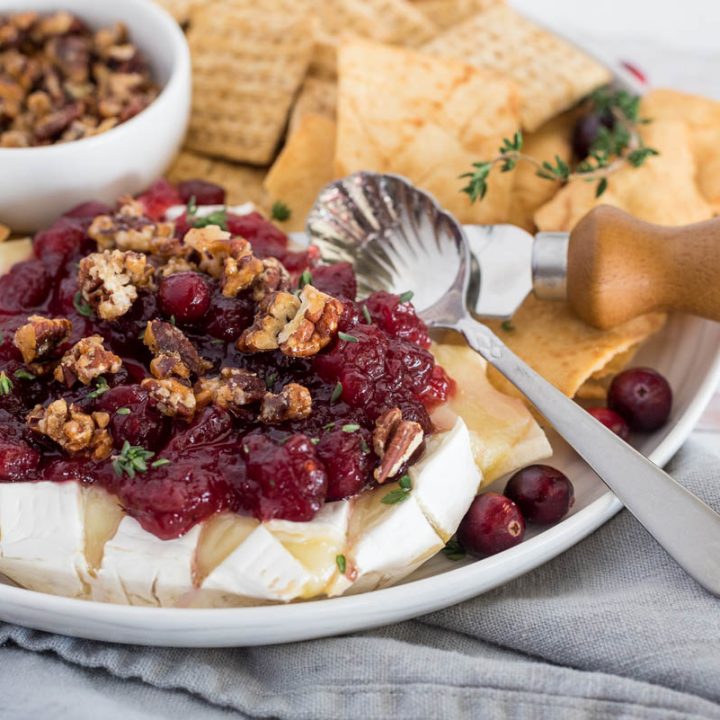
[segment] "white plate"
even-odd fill
[[[359,595],[285,605],[224,609],[173,609],[120,606],[47,595],[0,583],[0,620],[72,636],[115,642],[149,645],[209,647],[257,645],[296,641],[360,630],[409,619],[451,605],[490,590],[543,564],[590,534],[621,509],[619,501],[561,439],[551,438],[555,452],[549,463],[562,469],[573,481],[577,499],[571,514],[560,523],[541,532],[532,532],[521,545],[484,560],[455,563],[439,554],[398,586]],[[675,395],[673,413],[666,427],[652,435],[632,438],[635,445],[655,462],[663,466],[686,439],[713,393],[720,375],[720,324],[689,317],[674,316],[663,331],[645,345],[634,362],[656,368],[668,378]]]

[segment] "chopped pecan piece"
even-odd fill
[[[337,331],[338,323],[343,311],[343,304],[338,300],[318,290],[311,285],[306,285],[300,294],[301,306],[293,318],[282,330],[278,336],[278,344],[280,349],[284,354],[295,357],[308,357],[316,354],[332,340]]]
[[[92,253],[81,260],[79,265],[78,282],[82,296],[96,311],[100,319],[111,320],[126,314],[137,297],[137,288],[149,286],[152,280],[153,272],[152,266],[148,263],[146,255],[130,251],[124,252],[119,250],[107,251],[100,253]]]
[[[152,320],[147,323],[143,341],[155,357],[151,362],[150,369],[155,378],[164,378],[174,375],[187,380],[193,372],[197,375],[204,375],[213,365],[201,357],[192,342],[178,328],[171,324],[160,320]]]
[[[422,443],[423,437],[422,427],[416,422],[403,420],[401,411],[398,407],[387,410],[376,419],[373,435],[373,448],[376,454],[381,459],[380,464],[374,471],[374,476],[378,483],[382,484],[386,479],[394,477]]]
[[[290,275],[282,263],[274,257],[262,259],[263,270],[255,279],[253,285],[253,300],[260,302],[270,293],[278,291],[287,291],[290,287]]]
[[[225,259],[222,283],[222,292],[225,297],[236,297],[238,293],[251,287],[262,272],[264,268],[263,261],[257,258],[252,253],[236,258],[230,256]]]
[[[211,403],[231,411],[236,411],[249,405],[261,401],[265,395],[266,387],[264,381],[248,370],[237,368],[222,368],[218,377],[200,379],[195,386],[195,392],[198,406],[203,407]]]
[[[88,235],[96,241],[99,249],[104,250],[116,249],[170,256],[180,252],[180,243],[174,235],[174,222],[156,222],[144,216],[142,204],[129,197],[114,215],[102,215],[95,217],[88,230]]]
[[[218,225],[209,225],[205,227],[190,229],[185,235],[183,241],[185,245],[193,250],[199,257],[198,265],[200,270],[218,279],[223,277],[225,259],[230,256],[233,242],[230,233],[222,230]],[[249,245],[244,239],[236,238],[236,257],[242,257],[242,248]]]
[[[196,409],[196,399],[192,388],[180,381],[173,378],[156,379],[152,378],[146,378],[141,383],[142,387],[147,390],[151,398],[155,400],[158,410],[165,415],[172,417],[176,416],[186,420],[192,419]]]
[[[68,406],[66,399],[59,399],[44,407],[38,404],[27,416],[28,425],[34,431],[48,436],[70,454],[87,454],[95,460],[102,460],[110,455],[113,443],[108,427],[110,418],[107,412],[82,413],[74,404]]]
[[[78,380],[84,385],[88,385],[96,378],[102,375],[118,373],[122,366],[121,358],[110,351],[104,348],[102,336],[93,335],[81,339],[64,355],[54,372],[54,378],[68,387],[72,387]]]
[[[258,306],[253,325],[244,331],[236,343],[238,349],[245,352],[259,352],[277,349],[279,347],[278,336],[299,310],[302,302],[292,294],[285,292],[275,292],[266,296]]]
[[[309,391],[305,386],[295,383],[289,383],[283,387],[279,394],[265,393],[260,410],[259,421],[268,424],[276,424],[286,421],[303,419],[308,417],[312,410],[312,399]]]
[[[49,319],[38,315],[33,315],[28,318],[28,322],[17,329],[14,335],[14,344],[21,352],[24,362],[28,364],[46,356],[59,345],[67,340],[72,330],[72,322],[64,318]]]
[[[162,278],[178,273],[198,270],[197,265],[186,258],[181,256],[175,256],[169,258],[166,263],[157,268],[157,275]]]

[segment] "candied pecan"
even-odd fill
[[[260,352],[279,348],[278,335],[297,313],[301,305],[300,300],[291,293],[283,292],[273,292],[266,296],[258,306],[253,325],[244,331],[236,343],[238,349],[245,352]]]
[[[178,417],[188,420],[192,418],[196,409],[196,399],[192,388],[180,381],[173,378],[156,379],[152,378],[147,378],[141,381],[141,386],[148,391],[149,395],[156,403],[158,410],[165,415],[172,417]]]
[[[31,315],[25,324],[18,328],[14,335],[14,346],[20,350],[24,362],[28,364],[51,353],[56,347],[68,339],[72,330],[72,322],[65,318],[50,319],[37,315]]]
[[[197,271],[197,265],[185,258],[180,256],[170,257],[167,262],[157,268],[156,273],[160,278],[183,272],[192,271]]]
[[[236,297],[238,293],[251,287],[262,272],[264,268],[263,261],[251,254],[247,254],[238,258],[230,257],[225,258],[222,282],[222,294],[226,297]]]
[[[338,300],[318,290],[311,285],[305,285],[300,295],[301,304],[299,309],[292,319],[282,330],[278,336],[278,344],[280,349],[284,354],[295,357],[308,357],[316,354],[332,340],[336,333],[339,320],[343,311],[343,304]]]
[[[200,228],[192,228],[184,235],[184,244],[199,256],[199,269],[217,279],[223,279],[225,272],[225,263],[227,258],[233,258],[237,260],[245,256],[252,255],[251,247],[248,241],[239,237],[232,237],[231,234],[216,225],[210,225]]]
[[[144,216],[142,205],[133,199],[127,199],[114,215],[102,215],[95,217],[88,230],[88,235],[96,241],[99,249],[117,249],[170,256],[179,252],[180,244],[174,234],[174,222],[156,222]]]
[[[107,251],[100,253],[92,253],[81,260],[79,265],[78,282],[82,296],[96,311],[100,319],[111,320],[126,314],[137,297],[137,287],[144,287],[151,284],[154,268],[148,263],[146,255],[134,252],[117,250]]]
[[[54,372],[54,379],[70,388],[79,380],[83,385],[88,385],[96,378],[102,375],[118,373],[122,366],[121,358],[103,347],[103,338],[99,335],[93,335],[81,339],[64,355]]]
[[[305,386],[295,383],[289,383],[283,387],[280,393],[276,394],[268,392],[264,395],[260,410],[259,421],[268,424],[275,424],[287,421],[307,418],[312,412],[312,399],[309,391]]]
[[[151,360],[150,369],[155,378],[165,378],[171,375],[176,375],[184,379],[190,378],[191,373],[202,376],[213,365],[201,357],[192,342],[178,328],[171,324],[160,320],[152,320],[147,323],[143,341],[155,357]]]
[[[265,395],[266,387],[265,382],[253,373],[243,368],[221,368],[220,376],[209,378],[202,378],[195,384],[195,393],[198,406],[203,407],[211,403],[230,411],[235,411],[262,400]]]
[[[381,459],[380,464],[374,471],[374,476],[378,483],[382,484],[386,479],[394,477],[422,443],[423,437],[422,427],[416,422],[403,420],[401,410],[396,407],[386,411],[376,419],[373,435],[373,448],[376,454]]]
[[[262,260],[263,268],[261,273],[256,277],[252,287],[252,298],[257,302],[262,301],[268,294],[278,291],[287,291],[290,287],[290,275],[282,263],[275,258],[270,257]]]
[[[82,412],[72,403],[69,407],[66,399],[58,399],[46,406],[38,405],[27,415],[28,426],[34,431],[45,435],[53,440],[69,454],[87,454],[95,460],[101,460],[110,455],[113,443],[108,427],[110,418],[107,412],[95,412],[88,414]]]

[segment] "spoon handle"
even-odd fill
[[[581,407],[550,384],[513,353],[485,326],[466,316],[457,326],[471,346],[518,388],[552,424],[558,432],[590,466],[627,508],[690,576],[715,595],[720,595],[720,516],[666,473],[600,423]]]

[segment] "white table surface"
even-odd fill
[[[609,62],[627,60],[637,65],[646,75],[651,85],[669,87],[720,98],[720,0],[563,0],[508,0],[517,9],[546,26],[572,38]],[[708,448],[720,453],[720,387],[692,436]]]

